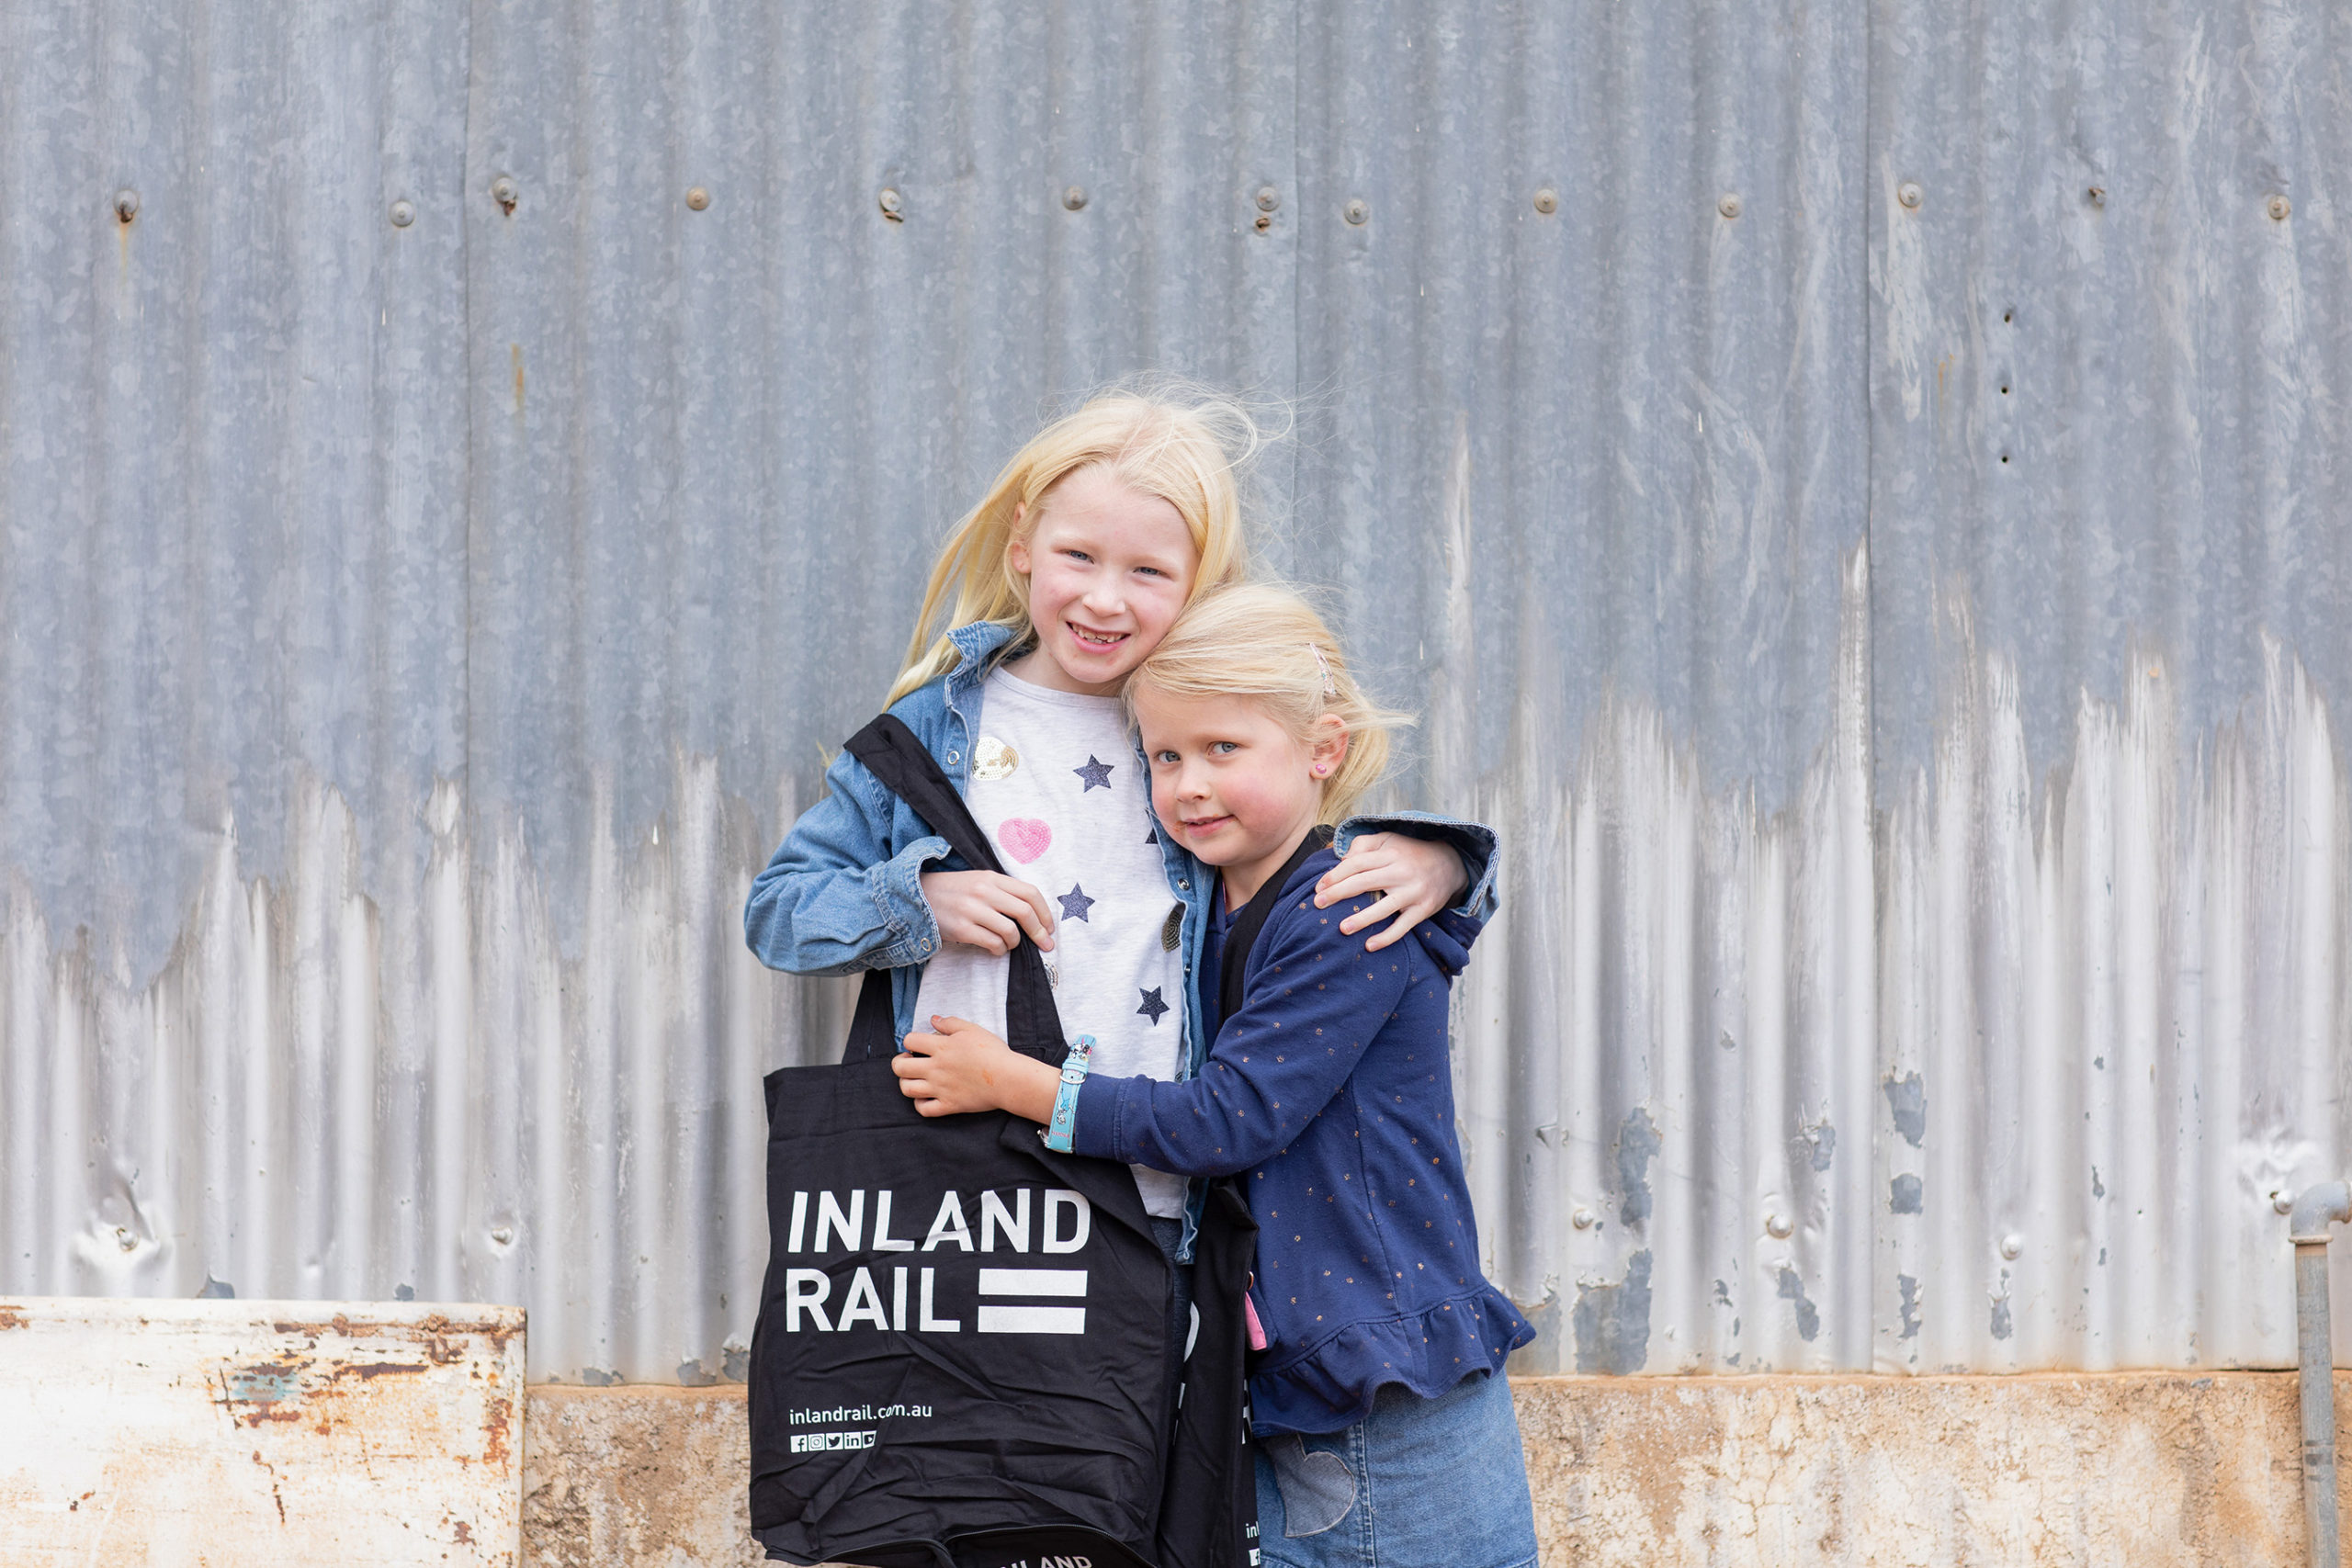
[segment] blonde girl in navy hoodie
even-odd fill
[[[980,1029],[948,1021],[894,1064],[906,1092],[927,1115],[1003,1108],[1047,1125],[1057,1146],[1193,1176],[1238,1175],[1261,1231],[1252,1303],[1268,1341],[1252,1368],[1262,1549],[1270,1564],[1521,1568],[1537,1556],[1524,1463],[1503,1363],[1532,1331],[1479,1269],[1476,1227],[1453,1130],[1447,1037],[1448,989],[1481,922],[1448,911],[1377,953],[1339,934],[1349,907],[1316,908],[1316,883],[1333,864],[1328,832],[1382,773],[1391,716],[1367,704],[1321,618],[1290,591],[1250,584],[1202,596],[1129,678],[1125,699],[1141,734],[1159,828],[1220,876],[1195,981],[1210,1056],[1190,1081],[1091,1075],[1076,1085]],[[1254,905],[1264,921],[1229,987],[1222,983],[1226,935]]]

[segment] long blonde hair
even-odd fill
[[[1144,688],[1177,698],[1234,698],[1250,701],[1303,743],[1311,740],[1316,724],[1324,715],[1336,715],[1344,725],[1349,745],[1338,769],[1322,783],[1317,821],[1338,824],[1381,778],[1388,763],[1388,730],[1412,723],[1411,717],[1371,704],[1351,672],[1343,651],[1318,613],[1293,589],[1271,583],[1238,583],[1202,594],[1193,601],[1166,637],[1130,676],[1125,693],[1131,719],[1136,694]]]
[[[902,669],[889,692],[886,705],[954,668],[960,656],[945,633],[973,622],[994,621],[1012,627],[1014,649],[1031,638],[1026,578],[1011,568],[1007,549],[1035,528],[1041,502],[1056,484],[1080,469],[1102,468],[1136,491],[1166,501],[1181,514],[1200,558],[1191,592],[1238,580],[1247,572],[1237,470],[1272,438],[1258,416],[1240,400],[1166,379],[1133,385],[1095,397],[1033,436],[1006,465],[983,498],[947,536],[933,570]]]

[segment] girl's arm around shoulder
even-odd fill
[[[890,838],[896,799],[863,764],[844,750],[827,770],[828,795],[802,815],[752,886],[744,915],[746,940],[752,953],[770,967],[808,975],[833,975],[925,963],[940,947],[939,931],[919,884],[925,866],[950,856],[945,839],[926,835],[892,851]]]
[[[1358,891],[1340,882],[1348,873],[1348,857],[1374,849],[1385,840],[1403,840],[1410,844],[1442,844],[1461,862],[1461,878],[1453,886],[1453,913],[1479,921],[1493,919],[1497,897],[1494,873],[1500,858],[1500,837],[1486,823],[1472,823],[1431,811],[1391,811],[1381,816],[1349,816],[1330,842],[1341,860],[1324,878],[1324,887],[1340,886],[1340,891]],[[1423,920],[1437,911],[1437,905],[1416,914]]]
[[[1332,1100],[1399,1003],[1423,950],[1414,941],[1372,954],[1339,931],[1344,917],[1371,904],[1371,896],[1325,909],[1314,906],[1312,875],[1295,875],[1261,933],[1250,961],[1250,983],[1241,1009],[1224,1022],[1200,1076],[1188,1081],[1090,1077],[1080,1090],[1074,1134],[1075,1151],[1187,1175],[1215,1175],[1247,1169],[1278,1154]]]

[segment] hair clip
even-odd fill
[[[1329,664],[1322,649],[1310,640],[1306,645],[1313,655],[1321,673],[1322,686],[1322,695],[1328,698],[1338,696],[1339,690]]]

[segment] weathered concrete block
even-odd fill
[[[1515,1387],[1546,1562],[1611,1567],[1690,1562],[1724,1567],[1885,1564],[2123,1565],[2132,1568],[2285,1565],[2303,1562],[2296,1392],[2290,1372],[2198,1375],[2139,1373],[1927,1377],[1525,1379]],[[2339,1375],[2340,1410],[2352,1382]]]
[[[592,1387],[544,1385],[531,1387],[526,1411],[524,1478],[525,1562],[542,1568],[614,1568],[640,1564],[670,1568],[705,1568],[766,1562],[748,1525],[749,1446],[744,1388],[734,1384],[699,1388],[646,1385]]]
[[[1722,1568],[1862,1568],[1862,1564],[2278,1568],[2303,1562],[2294,1377],[2288,1372],[2066,1374],[1954,1377],[1552,1378],[1517,1380],[1515,1389],[1546,1568],[1700,1562]],[[744,1517],[749,1442],[741,1385],[700,1389],[534,1387],[526,1412],[526,1561],[553,1568],[640,1564],[691,1568],[761,1562]],[[2339,1409],[2352,1397],[2352,1377],[2339,1377]]]

